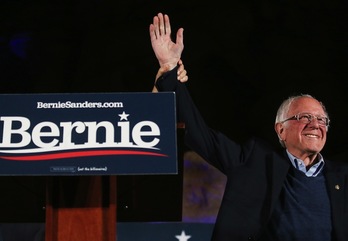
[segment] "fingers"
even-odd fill
[[[165,26],[164,25],[165,29],[165,34],[168,34],[170,37],[171,31],[171,27],[169,17],[166,13],[164,16],[164,20],[163,22]]]
[[[150,24],[149,29],[149,31],[151,42],[154,42],[157,38],[158,35],[157,30],[155,26],[155,16],[154,19],[154,23],[152,24]]]
[[[162,13],[158,13],[158,15],[153,17],[153,22],[154,23],[150,24],[150,36],[151,36],[157,39],[158,38],[162,35],[169,35],[170,37],[171,32],[171,28],[170,23],[169,16],[165,14],[164,16]]]
[[[180,82],[184,83],[182,82],[187,82],[188,80],[187,71],[185,70],[181,70],[183,71],[178,72],[178,76],[177,78]]]
[[[183,32],[184,30],[183,28],[179,28],[176,35],[176,43],[184,48]]]
[[[159,38],[160,34],[161,34],[160,31],[160,24],[161,22],[159,16],[158,17],[159,14],[156,16],[153,17],[153,23],[151,24],[150,25],[149,29],[151,40],[155,40],[155,39]]]
[[[151,26],[149,28],[151,40],[153,40],[157,39],[160,35],[159,24],[159,20],[158,16],[154,16],[153,19],[153,23],[149,25]]]
[[[188,81],[187,71],[185,70],[184,65],[181,59],[178,63],[179,65],[177,73],[177,78],[180,82],[184,82]]]
[[[164,17],[162,13],[160,13],[156,16],[158,16],[159,22],[159,34],[161,35],[165,35],[166,32],[164,20]]]

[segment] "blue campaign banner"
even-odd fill
[[[177,155],[175,101],[175,94],[171,92],[164,92],[160,93],[86,93],[22,94],[0,94],[0,175],[108,175],[119,174],[123,175],[134,174],[177,174]]]
[[[171,222],[155,223],[141,223],[131,222],[125,223],[119,222],[116,229],[117,231],[117,241],[210,241],[211,239],[214,223],[191,223],[177,222],[169,223]]]
[[[194,223],[176,222],[150,223],[142,222],[144,223],[132,222],[119,222],[115,225],[117,230],[115,240],[120,241],[211,241],[214,224],[212,223]],[[31,241],[45,240],[45,223],[0,223],[0,241],[26,240]]]

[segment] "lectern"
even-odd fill
[[[74,241],[78,240],[101,241],[115,241],[116,233],[116,176],[74,176],[72,177],[49,177],[47,181],[46,223],[46,241]]]
[[[38,94],[8,94],[0,95],[0,102],[9,104],[0,106],[0,175],[22,175],[47,176],[46,187],[46,241],[74,241],[78,240],[99,241],[114,241],[116,237],[117,190],[117,175],[178,175],[177,146],[177,130],[175,110],[175,94],[170,92],[164,93],[102,93]]]

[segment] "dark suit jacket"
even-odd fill
[[[184,84],[177,81],[176,68],[159,78],[156,84],[159,91],[175,91],[178,121],[185,123],[185,139],[186,145],[201,156],[205,160],[225,174],[227,178],[226,188],[213,232],[212,240],[221,241],[259,240],[263,230],[269,219],[278,198],[288,171],[292,166],[284,150],[279,151],[258,138],[253,138],[241,146],[221,133],[209,128],[204,121],[193,102]],[[348,169],[346,164],[337,164],[326,160],[324,171],[327,182],[332,209],[334,240],[341,241],[348,241]]]

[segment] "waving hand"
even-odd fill
[[[169,70],[170,70],[177,66],[184,48],[183,39],[183,28],[179,28],[176,35],[176,40],[174,43],[171,38],[171,30],[170,21],[168,15],[160,13],[153,18],[153,22],[150,26],[149,29],[152,47],[161,67],[165,65],[168,66]]]

